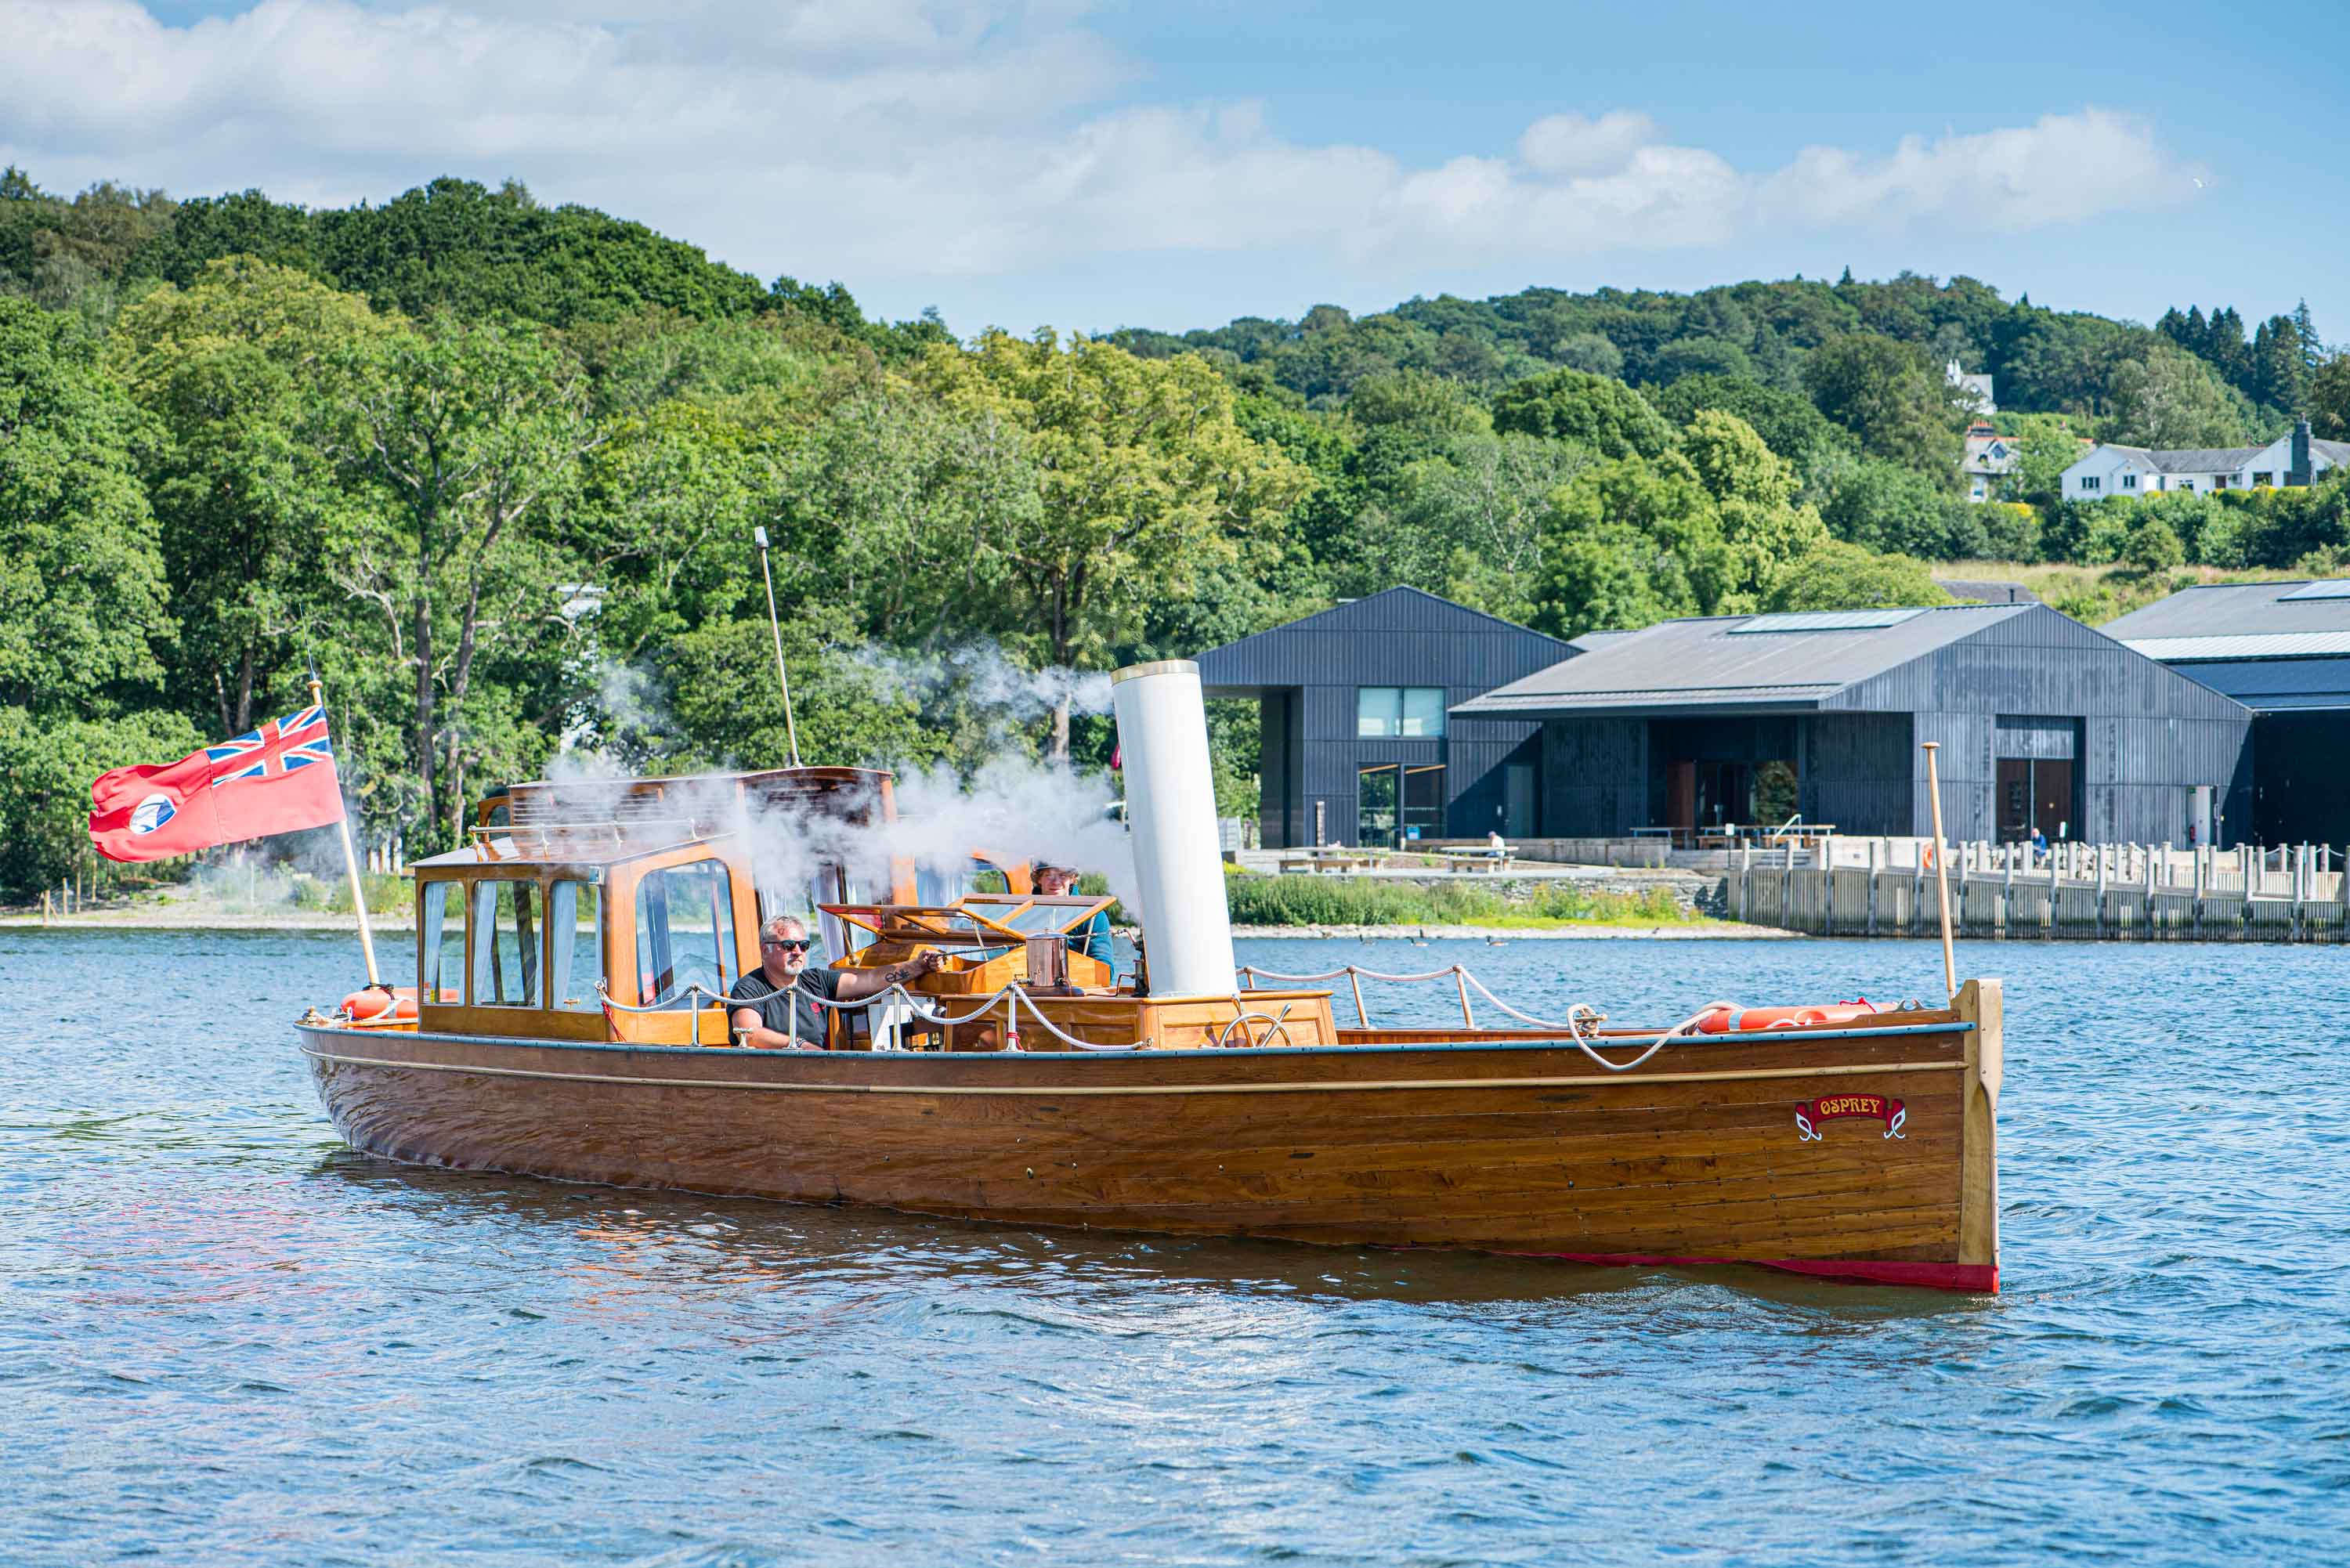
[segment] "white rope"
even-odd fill
[[[1404,983],[1420,982],[1457,976],[1503,1012],[1531,1026],[1562,1033],[1592,1062],[1610,1073],[1628,1072],[1646,1063],[1674,1040],[1690,1036],[1704,1019],[1725,1009],[1733,1014],[1742,1010],[1736,1002],[1713,1002],[1648,1041],[1637,1057],[1620,1064],[1599,1054],[1598,1047],[1629,1049],[1638,1039],[1601,1041],[1595,1029],[1602,1015],[1586,1003],[1570,1003],[1565,1022],[1546,1019],[1522,1011],[1503,1000],[1463,965],[1414,975],[1384,973],[1349,965],[1322,974],[1290,975],[1243,966],[1241,972],[1256,978],[1292,982],[1311,982],[1350,975]],[[1024,1003],[1034,1021],[1054,1037],[1076,1049],[1101,1053],[1138,1050],[1143,1042],[1107,1043],[1084,1040],[1061,1030],[1039,1009],[1034,997],[1015,983],[1007,983],[963,1015],[951,1016],[921,1004],[902,983],[892,983],[882,994],[852,1002],[836,1002],[808,993],[804,999],[816,1008],[837,1012],[865,1009],[892,998],[903,1004],[913,1017],[938,1027],[969,1023],[990,1014],[1008,996],[1013,999],[1007,1009],[1013,1033],[1017,1032],[1019,1008]],[[742,999],[721,996],[696,982],[690,982],[681,996],[710,996],[712,1007],[754,1006],[765,998]],[[601,981],[597,988],[606,1005],[617,1011],[637,1013],[680,1011],[672,1005],[633,1006],[612,1000]]]
[[[1392,974],[1349,965],[1335,970],[1315,974],[1290,974],[1266,971],[1243,965],[1239,972],[1257,978],[1289,982],[1312,983],[1350,974],[1375,980],[1401,982],[1423,981],[1449,977],[1455,971],[1451,967],[1421,974]]]
[[[1504,1001],[1462,965],[1420,974],[1391,974],[1351,965],[1316,974],[1285,974],[1243,965],[1240,972],[1254,978],[1297,983],[1310,983],[1347,976],[1399,982],[1421,982],[1457,976],[1503,1012],[1529,1025],[1563,1033],[1596,1064],[1610,1072],[1627,1072],[1642,1064],[1673,1040],[1690,1036],[1703,1019],[1724,1008],[1738,1012],[1736,1003],[1714,1002],[1650,1040],[1638,1056],[1620,1064],[1598,1054],[1596,1026],[1603,1015],[1586,1003],[1571,1003],[1565,1022],[1542,1018],[1523,1012]],[[1630,1048],[1638,1039],[1604,1042],[1610,1048]]]
[[[1599,1055],[1594,1045],[1598,1039],[1595,1027],[1602,1015],[1586,1003],[1571,1003],[1564,1023],[1530,1015],[1506,1003],[1476,977],[1463,969],[1461,976],[1502,1012],[1536,1027],[1564,1031],[1592,1062],[1611,1072],[1627,1072],[1645,1063],[1676,1038],[1688,1037],[1704,1019],[1726,1009],[1734,1014],[1740,1010],[1737,1003],[1718,1001],[1708,1004],[1677,1024],[1657,1035],[1638,1055],[1630,1061],[1619,1064]],[[1629,1048],[1634,1040],[1605,1042],[1610,1048]],[[1593,1031],[1586,1038],[1586,1028]]]

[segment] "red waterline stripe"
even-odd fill
[[[1999,1292],[1998,1266],[1924,1262],[1850,1260],[1846,1261],[1738,1259],[1637,1254],[1544,1253],[1519,1254],[1600,1266],[1692,1266],[1746,1265],[1832,1279],[1995,1295]]]

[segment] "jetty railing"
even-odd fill
[[[1946,845],[1954,923],[1967,936],[2075,940],[2155,939],[2339,942],[2350,940],[2350,877],[2328,846],[2241,846],[2228,849],[2144,844],[2058,845],[2044,848],[1976,841]],[[1927,936],[1936,930],[1934,846],[1928,839],[1836,837],[1809,847],[1743,848],[1731,853],[1722,886],[1726,913],[1742,921],[1821,935]]]

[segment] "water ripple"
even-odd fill
[[[1969,961],[2011,978],[2002,1180],[2007,1293],[1994,1300],[1835,1285],[1727,1269],[1588,1269],[1523,1260],[1035,1232],[402,1168],[348,1151],[320,1115],[285,1026],[307,1002],[349,989],[347,940],[296,935],[0,932],[0,1378],[8,1563],[60,1565],[130,1558],[273,1564],[604,1563],[710,1568],[805,1563],[1648,1563],[2342,1561],[2350,1533],[2350,1120],[2339,1086],[2345,953],[2217,947],[1970,946]],[[1647,944],[1440,945],[1414,967],[1464,961],[1534,1012],[1594,999],[1619,1016],[1661,1016],[1721,993],[1757,1001],[1920,990],[1939,956],[1918,943],[1692,944],[1661,963]],[[1283,970],[1370,956],[1353,943],[1257,948],[1244,957]],[[1442,1021],[1434,990],[1373,997],[1383,1019]]]

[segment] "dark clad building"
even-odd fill
[[[1851,834],[1907,836],[1932,831],[1921,742],[1938,740],[1947,834],[1956,839],[2019,839],[2038,827],[2052,840],[2228,843],[2249,834],[2247,709],[2043,605],[2019,604],[1684,619],[1590,643],[1589,651],[1458,704],[1453,720],[1539,722],[1540,835],[1616,837],[1639,828],[1774,825],[1794,815]]]
[[[1575,647],[1410,587],[1395,587],[1201,653],[1197,658],[1209,698],[1257,698],[1262,714],[1261,833],[1269,848],[1327,843],[1388,845],[1406,837],[1479,837],[1492,828],[1521,837],[1538,831],[1538,724],[1521,718],[1453,717],[1452,710],[1474,697],[1575,656]]]
[[[2350,579],[2211,585],[2191,587],[2110,623],[2104,631],[2137,651],[2246,706],[2256,715],[2251,740],[2253,794],[2251,836],[2263,843],[2350,843]]]

